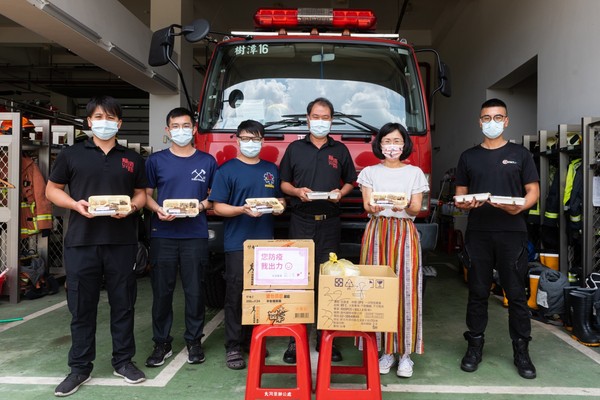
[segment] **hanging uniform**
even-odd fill
[[[21,206],[20,225],[21,239],[36,234],[43,230],[52,229],[52,205],[45,195],[46,185],[46,181],[36,163],[29,157],[22,157],[21,162]]]

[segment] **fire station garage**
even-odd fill
[[[600,2],[593,0],[405,0],[253,1],[159,0],[2,0],[0,8],[0,398],[19,400],[71,396],[82,399],[415,399],[600,399],[600,103],[598,96]],[[283,189],[279,199],[248,200],[243,212],[271,221],[274,235],[245,243],[243,251],[228,251],[233,215],[219,213],[206,197],[159,205],[160,191],[137,187],[129,193],[103,193],[113,146],[124,155],[115,162],[125,171],[140,168],[155,154],[185,147],[214,159],[214,170],[196,168],[190,180],[212,182],[218,167],[244,154],[241,147],[259,143],[252,137],[238,139],[237,126],[251,119],[265,126],[258,158],[281,166],[282,179],[301,168],[308,168],[316,187],[301,201]],[[157,339],[159,278],[154,265],[162,256],[152,249],[155,213],[192,215],[174,222],[197,223],[206,246],[195,298],[178,260],[173,266],[178,272],[172,298],[165,301],[168,344]],[[289,168],[286,149],[294,141],[314,144],[318,124],[308,104],[319,97],[333,104],[326,135],[348,148],[352,181],[326,190],[319,182],[329,175],[307,156]],[[408,197],[399,190],[370,188],[361,172],[399,156],[402,163],[420,168],[426,187]],[[377,219],[405,221],[419,243],[380,239],[392,254],[404,254],[398,268],[365,261],[372,250],[367,228]],[[74,213],[92,227],[129,222],[133,246],[66,241]],[[339,218],[339,242],[328,263],[316,262],[323,244],[309,236],[291,236],[290,226],[297,215],[308,215],[315,229]],[[80,151],[103,150],[104,170],[98,169],[96,195],[123,195],[116,202],[78,198],[67,177],[85,173],[87,163]],[[72,285],[88,248],[101,249],[92,305]],[[123,263],[123,247],[138,249],[126,297],[115,298],[114,263]],[[121,107],[120,124],[104,119],[100,129],[86,106],[97,96],[112,96]],[[176,137],[193,126],[171,126],[166,115],[178,106],[192,111],[194,135],[180,146]],[[231,320],[247,331],[243,345],[230,352]],[[381,140],[380,128],[391,122],[403,126],[398,140]],[[236,275],[226,268],[237,253],[244,270]],[[265,187],[274,188],[275,176],[264,174]],[[190,341],[190,326],[199,326],[199,338]],[[338,159],[329,154],[328,166],[338,169]],[[269,272],[283,264],[292,274]],[[62,201],[48,195],[53,190],[60,190]],[[404,157],[408,138],[413,151]]]

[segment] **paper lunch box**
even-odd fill
[[[491,197],[490,195],[490,202],[498,204],[519,205],[521,206],[525,204],[525,198],[521,197],[500,196],[496,196],[492,195]]]
[[[454,197],[455,201],[460,203],[461,202],[480,201],[487,201],[491,195],[491,193],[472,193],[474,194],[456,195]]]
[[[95,195],[88,198],[89,205],[88,210],[91,214],[98,216],[106,216],[113,215],[118,213],[123,214],[129,213],[131,210],[131,201],[129,196],[125,195]]]
[[[336,199],[340,196],[338,192],[309,192],[306,194],[308,199],[313,200],[319,200]]]
[[[168,215],[174,215],[179,218],[188,217],[196,217],[199,213],[199,201],[196,199],[164,199],[162,207]]]
[[[392,207],[404,208],[408,205],[408,201],[406,193],[400,192],[372,192],[370,198],[370,205],[375,206],[380,206],[386,208],[394,208]]]
[[[246,198],[246,204],[250,205],[253,211],[265,214],[267,213],[280,212],[284,212],[284,207],[282,203],[276,198]]]

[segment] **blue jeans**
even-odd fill
[[[173,319],[173,309],[172,304],[178,269],[180,274],[185,300],[185,329],[184,338],[187,343],[199,341],[203,335],[205,312],[203,293],[204,272],[208,262],[208,239],[179,239],[151,238],[150,259],[151,269],[150,274],[153,292],[152,320],[153,330],[153,341],[157,343],[170,343],[173,339],[170,335]]]

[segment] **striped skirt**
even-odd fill
[[[395,333],[377,333],[381,350],[386,354],[396,353],[405,354],[416,353],[423,354],[422,319],[422,287],[423,283],[421,250],[418,232],[412,220],[392,217],[372,217],[367,225],[362,239],[360,264],[375,265],[390,265],[399,277],[398,327]]]

